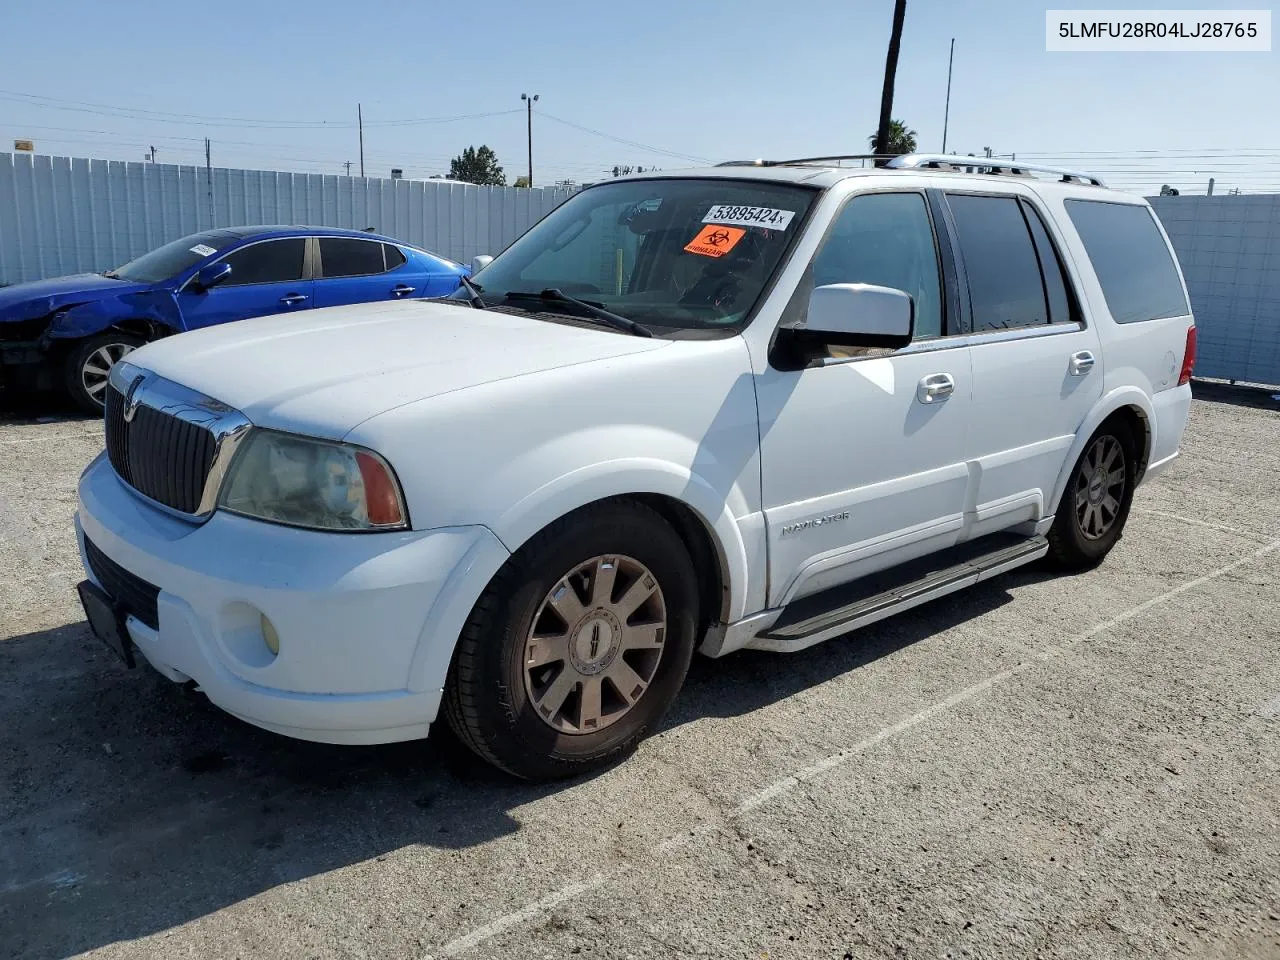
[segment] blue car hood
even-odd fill
[[[151,290],[151,285],[107,278],[99,274],[89,273],[16,284],[0,288],[0,322],[30,320],[45,316],[61,307]]]

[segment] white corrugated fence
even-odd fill
[[[113,268],[172,239],[212,227],[275,224],[368,228],[465,263],[478,254],[495,254],[573,192],[567,188],[484,187],[447,181],[397,180],[220,168],[212,169],[212,183],[205,167],[0,153],[0,284]]]

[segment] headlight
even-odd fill
[[[400,488],[388,464],[375,453],[353,445],[312,439],[264,429],[252,429],[235,457],[218,499],[221,509],[277,523],[323,530],[354,531],[395,530],[409,526]]]

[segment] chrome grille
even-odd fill
[[[146,497],[181,514],[197,517],[209,514],[222,470],[218,468],[220,452],[229,457],[235,441],[249,425],[242,415],[226,406],[180,386],[147,373],[123,361],[114,367],[105,398],[104,427],[108,459],[121,479]],[[222,442],[230,436],[234,441],[229,444]]]

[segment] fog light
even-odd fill
[[[279,639],[278,634],[274,626],[264,613],[260,618],[262,635],[266,646],[274,656],[278,656],[279,652]]]

